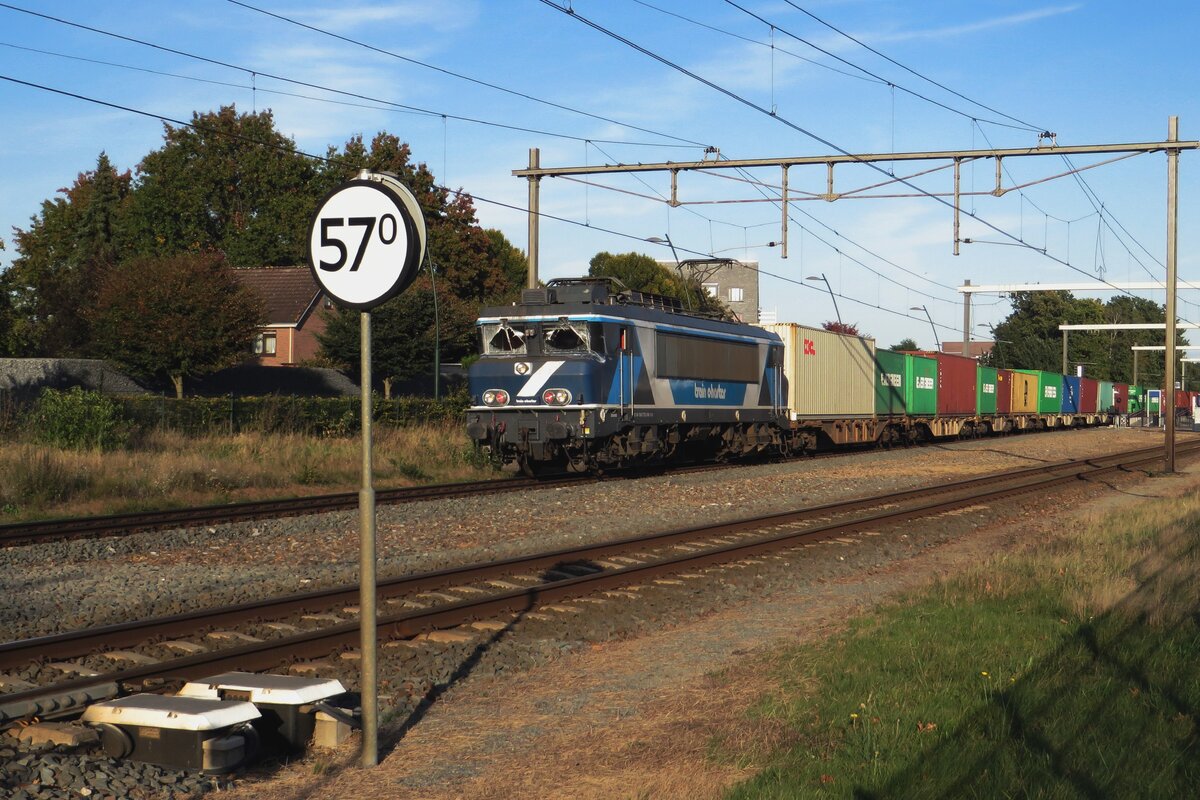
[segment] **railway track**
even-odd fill
[[[125,535],[137,532],[304,515],[356,509],[359,501],[357,491],[302,497],[121,514],[12,523],[0,526],[0,548],[75,539]],[[502,492],[563,485],[581,480],[583,475],[541,482],[527,477],[376,490],[376,502],[381,505],[468,496],[482,492]]]
[[[0,525],[0,548],[23,546],[81,539],[122,536],[142,532],[298,516],[357,509],[359,499],[357,491],[299,497],[118,514],[38,520]],[[411,502],[472,496],[484,492],[511,492],[542,488],[556,488],[589,480],[630,477],[667,471],[676,474],[735,467],[755,461],[652,468],[640,471],[611,472],[602,477],[587,475],[569,475],[538,479],[523,477],[376,490],[376,505],[393,505]],[[825,458],[852,455],[862,447],[813,454],[807,458]]]
[[[402,639],[479,620],[524,614],[539,606],[769,552],[792,549],[821,540],[1083,481],[1109,472],[1142,468],[1162,458],[1162,447],[1151,447],[1112,455],[1029,467],[960,481],[712,525],[663,532],[382,580],[379,584],[381,608],[392,609],[377,620],[381,639]],[[111,671],[62,680],[40,687],[0,695],[0,725],[25,717],[68,712],[99,687],[141,687],[228,670],[264,670],[353,648],[358,644],[358,623],[322,613],[358,602],[357,586],[342,586],[327,590],[13,642],[0,646],[0,670],[58,658],[94,658],[117,648],[152,646],[176,635],[198,639],[214,629],[308,614],[330,621],[317,629],[286,634],[264,641],[241,636],[243,644]],[[1177,448],[1181,455],[1200,452],[1200,441]],[[279,630],[297,629],[285,623]]]

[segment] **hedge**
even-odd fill
[[[105,398],[105,403],[114,403],[133,430],[143,432],[158,429],[179,431],[191,435],[246,432],[297,433],[328,436],[351,435],[360,429],[360,400],[358,396],[333,398],[274,395],[259,397],[189,397],[180,399],[165,397],[130,396]],[[467,393],[461,392],[439,400],[422,397],[400,397],[385,401],[380,395],[373,398],[373,418],[377,424],[397,427],[426,422],[449,422],[461,420],[468,403]],[[21,416],[27,427],[36,426],[36,409],[43,405],[48,395],[66,395],[53,389],[47,389]],[[0,401],[0,412],[5,404]]]

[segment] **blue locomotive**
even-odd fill
[[[685,311],[677,300],[629,290],[612,278],[553,279],[543,288],[525,290],[518,304],[483,309],[478,324],[481,357],[469,367],[469,389],[473,400],[467,416],[467,435],[501,464],[517,463],[527,475],[559,471],[584,471],[673,460],[729,459],[785,446],[780,433],[789,426],[783,371],[783,346],[779,336],[756,327]]]

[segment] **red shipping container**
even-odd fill
[[[1175,390],[1175,407],[1178,409],[1191,409],[1191,399],[1188,392],[1179,390]]]
[[[1124,383],[1114,383],[1114,404],[1120,414],[1128,414],[1129,392],[1129,385]]]
[[[977,363],[975,359],[962,356],[921,350],[918,354],[936,358],[938,362],[938,383],[937,412],[939,416],[975,416],[977,405]]]
[[[1090,414],[1097,413],[1099,396],[1099,384],[1098,380],[1085,377],[1080,377],[1080,396],[1078,400],[1078,407],[1079,413]]]
[[[1007,414],[1011,413],[1012,403],[1011,391],[1012,381],[1012,375],[1010,371],[1005,369],[997,369],[997,414]]]

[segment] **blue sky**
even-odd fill
[[[1170,114],[1179,115],[1182,140],[1200,138],[1196,49],[1189,38],[1200,22],[1200,7],[1183,0],[1138,7],[1123,2],[900,0],[572,0],[575,12],[762,108],[775,108],[776,119],[664,65],[538,0],[351,2],[249,0],[251,5],[385,51],[372,50],[223,0],[88,2],[18,0],[16,6],[241,67],[217,66],[0,7],[0,75],[179,119],[226,104],[274,111],[278,128],[310,154],[385,129],[407,141],[443,184],[474,193],[480,221],[526,247],[526,215],[485,200],[525,207],[527,184],[511,175],[538,146],[543,166],[697,160],[708,143],[731,159],[875,152],[1035,146],[1037,129],[1054,131],[1061,145],[1164,140]],[[1152,153],[1065,177],[995,197],[966,198],[963,207],[1031,247],[987,243],[1013,240],[965,217],[962,235],[979,241],[953,257],[951,211],[930,198],[795,202],[788,259],[780,258],[780,211],[746,182],[685,173],[679,187],[684,199],[722,202],[673,208],[652,198],[670,191],[665,175],[597,177],[623,193],[553,178],[542,182],[541,211],[592,227],[542,220],[541,276],[547,278],[581,274],[596,251],[639,251],[670,259],[670,250],[638,240],[669,234],[681,254],[711,253],[761,262],[763,306],[785,320],[817,324],[834,316],[825,287],[802,279],[823,272],[840,295],[841,315],[888,346],[906,335],[932,346],[931,328],[914,306],[927,305],[942,338],[961,339],[961,303],[952,285],[1023,281],[1084,281],[1100,267],[1111,281],[1164,275],[1166,158]],[[161,144],[161,121],[0,80],[1,235],[9,244],[0,265],[14,257],[11,228],[27,226],[42,202],[91,167],[101,149],[123,170]],[[1181,158],[1180,273],[1200,279],[1195,232],[1200,154],[1186,151]],[[1036,181],[1068,170],[1058,157],[1006,161],[1005,185]],[[792,169],[792,192],[824,192],[825,169]],[[963,167],[963,190],[990,190],[995,162]],[[859,188],[882,179],[862,166],[837,169],[838,189]],[[976,322],[999,323],[1007,304],[984,296],[977,301]],[[949,172],[944,170],[913,181],[925,192],[949,192]],[[1181,317],[1200,321],[1200,298],[1182,295]],[[802,8],[902,65],[894,64],[805,15]],[[404,60],[397,55],[512,90],[507,93]],[[780,174],[772,169],[752,174],[771,194]],[[467,117],[537,130],[529,133],[453,119]],[[434,114],[402,112],[377,101],[420,107]],[[1084,155],[1072,160],[1078,168],[1104,159]],[[515,92],[572,108],[585,115],[521,97]],[[263,73],[323,87],[301,88]],[[373,98],[354,101],[327,88]]]

